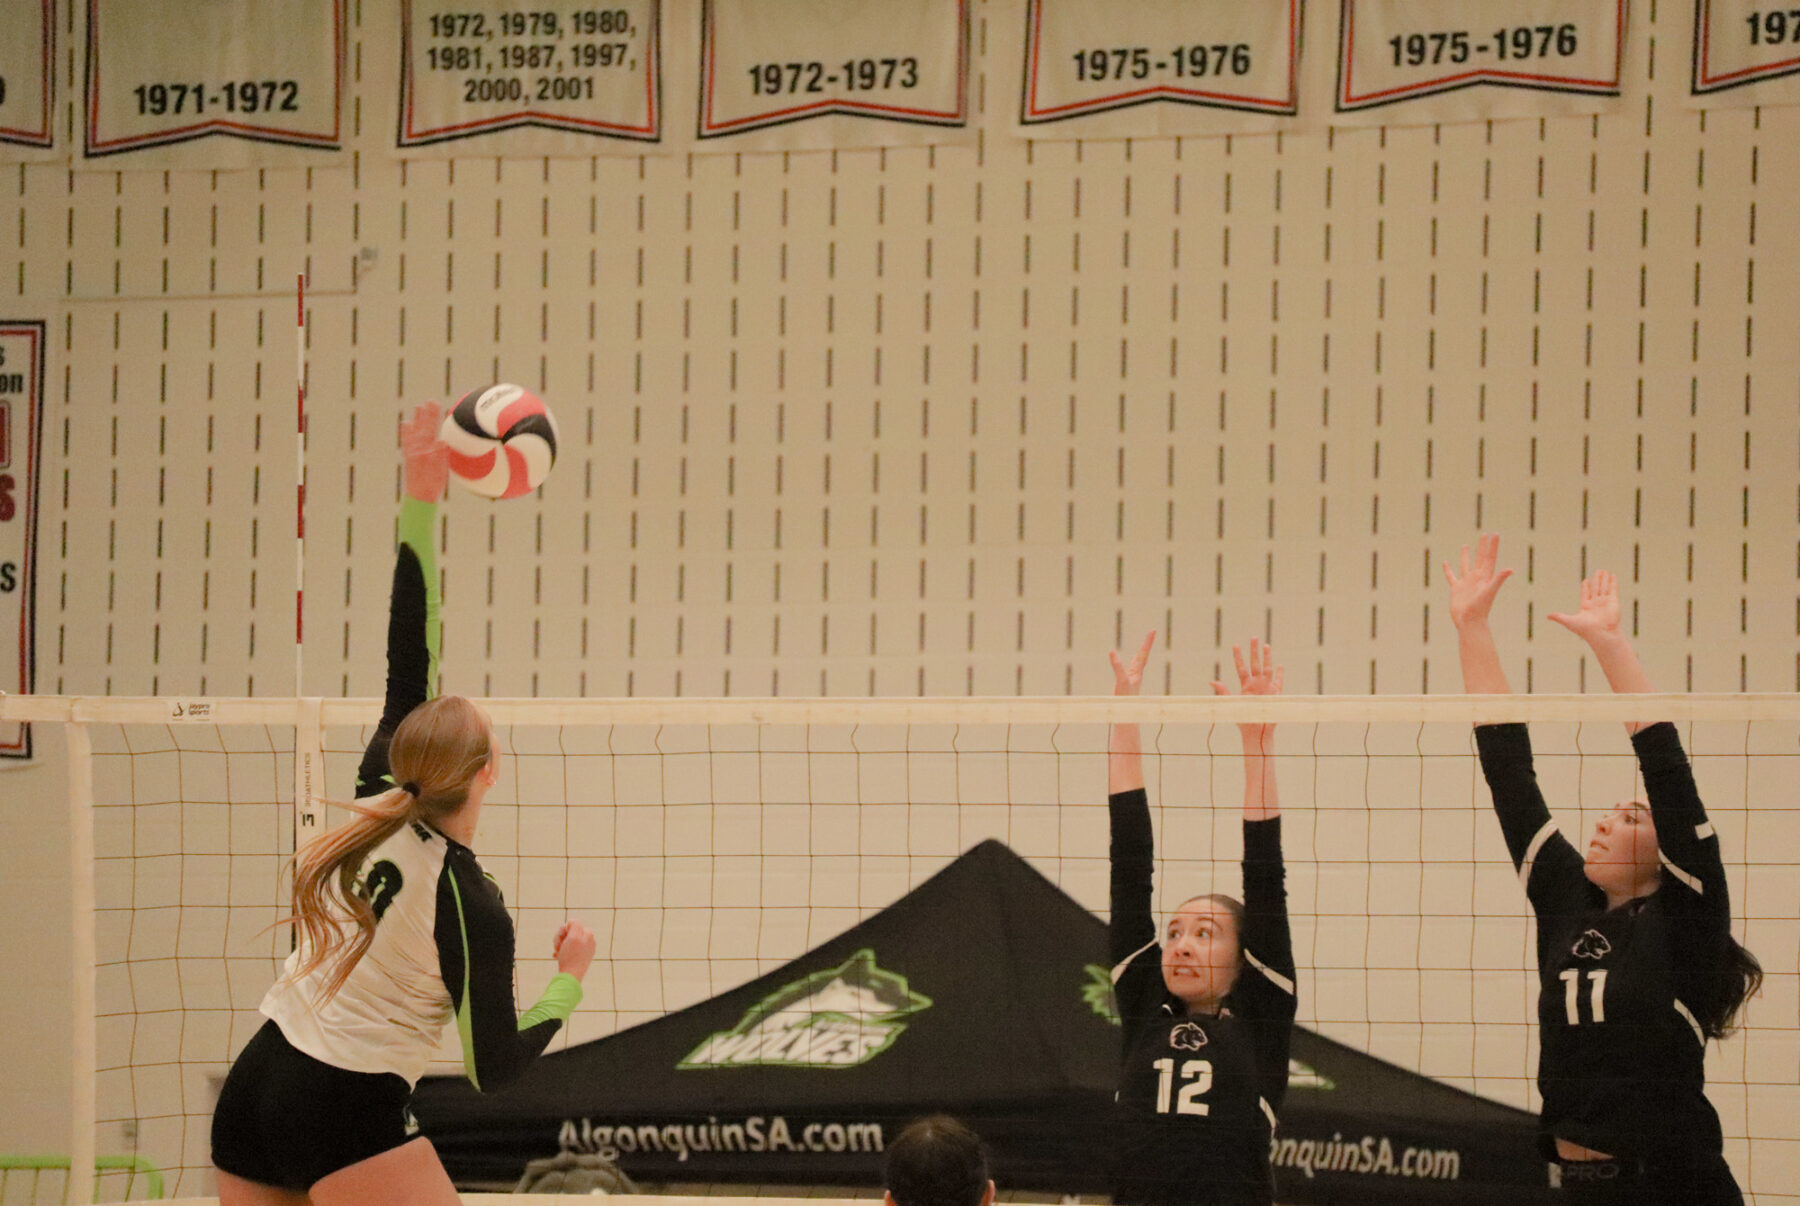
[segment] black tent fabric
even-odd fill
[[[1010,1188],[1101,1194],[1109,1188],[1109,1125],[1119,1055],[1103,924],[1003,844],[989,840],[976,846],[893,905],[770,974],[664,1018],[541,1058],[515,1086],[485,1097],[460,1078],[425,1078],[412,1105],[454,1179],[464,1184],[516,1181],[526,1161],[564,1151],[605,1153],[637,1181],[878,1185],[882,1147],[911,1119],[941,1110],[968,1121],[991,1146],[995,1178]],[[1545,1192],[1547,1168],[1535,1149],[1533,1117],[1414,1074],[1299,1028],[1274,1153],[1280,1201],[1292,1203],[1533,1203]]]

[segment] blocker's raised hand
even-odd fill
[[[1617,576],[1609,571],[1598,571],[1582,581],[1580,607],[1576,613],[1549,612],[1547,618],[1561,625],[1590,643],[1617,634],[1620,626],[1620,611]]]
[[[428,402],[417,404],[411,416],[401,422],[400,436],[406,492],[411,497],[421,501],[435,503],[441,498],[447,485],[449,471],[446,446],[439,435],[443,414],[437,402]]]
[[[1157,635],[1153,629],[1147,636],[1139,649],[1128,664],[1122,663],[1116,651],[1109,651],[1109,658],[1115,677],[1114,695],[1119,696],[1134,696],[1139,695],[1144,672]]]
[[[1462,546],[1460,560],[1461,574],[1452,571],[1448,562],[1443,562],[1443,571],[1450,588],[1450,610],[1453,623],[1459,628],[1470,622],[1485,622],[1500,587],[1514,572],[1510,569],[1497,569],[1499,537],[1493,534],[1480,536],[1473,561],[1468,546]]]

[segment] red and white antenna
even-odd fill
[[[295,697],[303,695],[303,627],[305,500],[305,418],[306,382],[305,338],[306,334],[305,274],[301,272],[297,278],[296,373],[297,421],[296,432],[296,588],[294,657],[295,661]]]

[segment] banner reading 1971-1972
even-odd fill
[[[1334,125],[1411,124],[1596,113],[1614,109],[1620,94],[1627,19],[1627,0],[1341,0]]]
[[[0,638],[8,652],[0,662],[0,690],[17,694],[31,693],[35,686],[35,560],[46,324],[41,320],[24,321],[0,319]],[[32,753],[29,726],[19,722],[0,723],[0,758],[29,759]]]
[[[606,0],[600,3],[557,4],[550,0],[402,0],[398,147],[406,149],[440,145],[461,154],[590,154],[603,149],[607,140],[623,140],[632,154],[662,137],[662,17],[660,0]]]
[[[1800,0],[1696,0],[1693,42],[1690,108],[1717,108],[1800,103]]]
[[[970,110],[969,0],[701,0],[701,60],[697,133],[701,150],[815,149],[966,141]]]
[[[330,162],[346,140],[344,0],[87,0],[84,153],[87,158],[120,157],[107,167],[129,167],[129,153],[157,150],[155,166],[233,167]]]
[[[54,152],[54,106],[55,25],[53,0],[0,0],[0,98],[0,162],[18,162],[51,157]]]
[[[1301,0],[1107,0],[1025,0],[1019,132],[1030,138],[1135,137],[1270,131],[1290,126],[1299,106]]]

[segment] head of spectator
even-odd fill
[[[990,1177],[986,1150],[979,1137],[964,1124],[946,1115],[932,1115],[913,1122],[887,1147],[885,1158],[885,1206],[992,1206],[996,1188]]]

